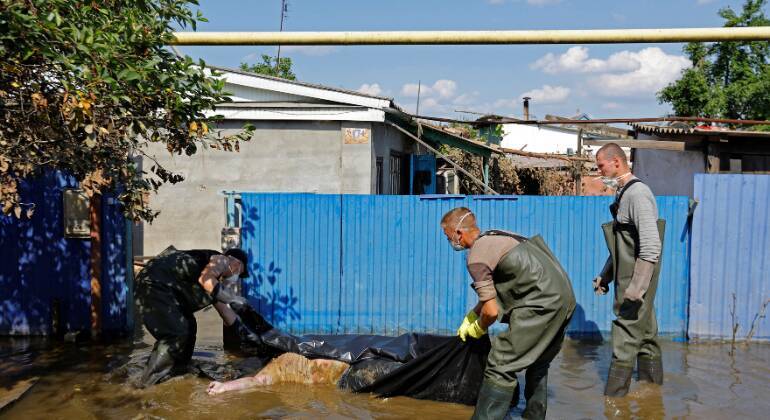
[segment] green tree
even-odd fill
[[[130,219],[151,221],[157,214],[149,208],[148,195],[163,184],[178,182],[183,178],[155,164],[147,174],[136,167],[134,159],[149,142],[163,143],[170,153],[192,155],[201,146],[232,150],[249,135],[248,130],[233,137],[216,137],[209,132],[219,119],[206,113],[228,99],[223,90],[225,83],[207,70],[204,62],[176,56],[167,47],[175,29],[191,27],[194,31],[197,22],[205,21],[198,11],[196,15],[188,7],[196,1],[165,0],[103,1],[40,0],[0,0],[0,206],[4,214],[30,215],[35,203],[22,203],[18,190],[18,182],[48,168],[62,170],[76,177],[89,195],[117,188],[126,214]]]
[[[770,43],[763,41],[743,42],[689,43],[683,48],[685,53],[693,63],[693,67],[684,71],[681,78],[658,92],[658,101],[672,105],[676,115],[761,120],[770,118],[770,65],[768,61],[770,49]],[[718,14],[725,20],[724,27],[769,26],[770,22],[763,10],[768,0],[746,0],[739,14],[729,7],[721,9]]]
[[[264,54],[261,56],[262,62],[250,65],[246,63],[241,63],[240,68],[245,71],[277,77],[278,77],[290,80],[296,80],[296,76],[292,70],[292,59],[287,57],[277,58]]]

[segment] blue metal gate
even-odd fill
[[[47,171],[38,177],[20,182],[20,193],[24,201],[38,203],[33,218],[19,220],[11,216],[0,215],[0,335],[50,335],[55,311],[63,332],[88,330],[90,326],[90,305],[91,299],[90,268],[91,242],[87,239],[64,238],[62,195],[64,189],[79,186],[74,178],[55,171]],[[102,247],[101,251],[102,321],[102,332],[106,334],[124,334],[132,329],[133,317],[131,306],[130,237],[127,233],[130,227],[113,195],[102,198]]]
[[[691,293],[689,337],[694,338],[731,338],[734,323],[738,323],[737,339],[745,339],[754,323],[753,339],[770,339],[770,322],[760,316],[763,307],[770,298],[770,175],[711,175],[701,174],[695,176],[695,199],[699,201],[693,220],[693,237]]]
[[[571,333],[588,334],[608,331],[612,317],[610,296],[595,297],[590,283],[608,256],[599,224],[609,219],[609,197],[485,196],[413,196],[270,194],[243,193],[243,246],[252,256],[254,275],[245,282],[245,294],[275,325],[293,332],[358,333],[397,334],[409,331],[451,333],[475,299],[464,264],[464,254],[452,251],[438,225],[442,215],[451,208],[465,205],[476,213],[482,229],[495,228],[512,230],[525,235],[541,234],[571,276],[579,306],[571,326]],[[658,197],[660,214],[667,222],[662,275],[656,302],[661,333],[683,338],[686,332],[689,233],[687,225],[688,201],[687,197]]]

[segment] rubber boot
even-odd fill
[[[638,380],[653,383],[659,385],[663,385],[663,366],[661,358],[654,358],[643,356],[637,357],[637,364]]]
[[[545,419],[547,404],[547,382],[548,366],[544,369],[532,370],[528,370],[526,376],[525,392],[526,406],[522,416],[523,419],[530,419],[534,420]]]
[[[607,382],[604,394],[605,396],[614,397],[624,397],[628,392],[633,371],[633,366],[629,366],[620,364],[615,361],[612,361],[609,369]]]
[[[162,341],[157,341],[149,358],[146,366],[143,372],[138,386],[144,388],[159,383],[167,377],[171,375],[175,365],[175,361],[170,352],[170,346]]]
[[[489,419],[500,420],[504,419],[511,407],[511,403],[514,395],[514,387],[510,388],[501,387],[488,380],[484,380],[480,389],[478,398],[472,418],[474,420],[485,420]]]

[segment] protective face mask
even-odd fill
[[[452,241],[451,242],[451,246],[454,251],[461,251],[465,250],[465,247],[461,244],[459,242],[455,242],[454,240]]]
[[[620,181],[630,175],[632,174],[630,172],[615,178],[609,177],[601,177],[603,184],[607,187],[612,189],[617,190],[619,185],[619,181]]]
[[[459,243],[459,237],[456,235],[450,243],[450,244],[454,251],[463,251],[466,249],[463,245]],[[462,217],[461,217],[457,224],[455,228],[455,231],[459,230],[460,227],[463,221],[468,215],[473,214],[470,212],[466,214]]]

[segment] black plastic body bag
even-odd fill
[[[457,336],[442,336],[412,333],[394,337],[371,335],[313,335],[295,336],[275,329],[251,307],[245,306],[238,310],[244,329],[239,332],[242,348],[246,353],[261,357],[273,357],[286,352],[296,353],[312,359],[322,358],[342,361],[351,365],[340,380],[338,387],[356,392],[373,393],[382,397],[406,396],[415,398],[475,405],[491,343],[488,336],[463,342]]]

